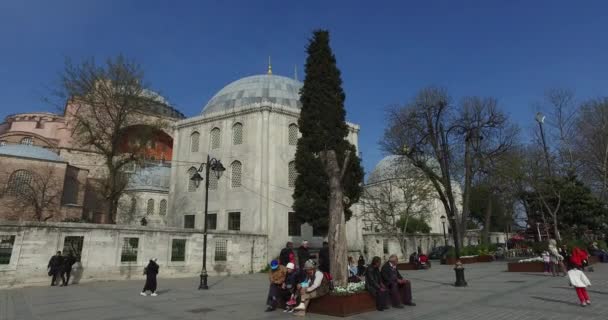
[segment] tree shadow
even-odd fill
[[[543,301],[549,302],[560,303],[570,305],[577,306],[580,304],[572,302],[561,300],[535,296],[531,296],[531,298]]]

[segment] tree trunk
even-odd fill
[[[488,198],[486,210],[484,220],[484,227],[482,235],[482,243],[488,245],[490,244],[490,228],[491,224],[492,204],[493,204],[492,197],[491,193],[489,193]]]
[[[336,286],[346,286],[348,278],[347,269],[347,248],[343,198],[343,187],[341,181],[342,176],[341,171],[336,154],[335,150],[329,150],[322,153],[322,160],[324,157],[324,167],[329,180],[329,188],[330,192],[329,203],[329,225],[328,236],[330,259],[330,270]]]
[[[470,206],[470,194],[472,186],[473,172],[473,162],[471,156],[471,145],[470,138],[467,138],[465,142],[465,156],[464,162],[465,166],[464,189],[463,195],[462,214],[460,224],[462,232],[460,235],[460,242],[462,245],[464,238],[467,228],[467,223],[469,214]]]

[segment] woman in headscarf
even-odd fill
[[[146,291],[151,291],[151,296],[157,296],[156,290],[157,288],[157,275],[159,271],[159,266],[157,263],[157,258],[152,258],[149,262],[147,266],[144,270],[144,274],[146,275],[146,280],[144,288],[140,294],[143,296],[147,296]]]

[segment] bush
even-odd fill
[[[596,241],[597,243],[599,248],[603,250],[607,250],[608,248],[608,247],[605,241],[603,240],[598,240]]]

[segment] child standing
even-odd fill
[[[549,253],[546,249],[545,251],[543,251],[541,255],[543,260],[544,266],[544,274],[547,275],[551,272],[551,258]]]
[[[584,307],[591,304],[586,288],[588,286],[592,286],[589,280],[584,273],[580,270],[582,267],[581,265],[577,265],[568,272],[568,276],[570,285],[575,287],[578,296],[582,306]]]

